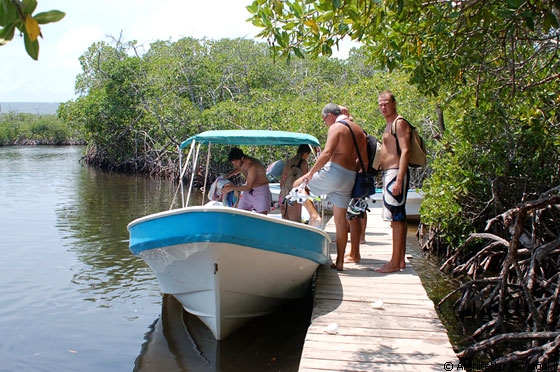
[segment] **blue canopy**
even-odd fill
[[[181,143],[180,148],[185,148],[194,141],[204,144],[213,143],[219,144],[234,145],[295,145],[308,144],[314,146],[319,146],[320,144],[316,137],[308,134],[284,131],[264,130],[214,130],[203,132],[189,138]]]

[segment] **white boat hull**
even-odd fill
[[[224,339],[252,318],[270,313],[285,301],[305,296],[318,265],[326,263],[330,238],[324,231],[298,223],[226,207],[206,206],[185,208],[156,214],[139,219],[129,224],[131,251],[147,262],[157,276],[162,292],[170,294],[177,298],[188,312],[198,316],[207,326],[217,339]]]
[[[272,202],[273,204],[279,202],[280,187],[280,183],[276,183],[269,183],[269,188],[271,192]]]

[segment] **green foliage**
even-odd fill
[[[424,94],[436,97],[438,106],[444,111],[445,129],[439,124],[432,134],[441,140],[441,145],[429,143],[435,160],[430,166],[430,177],[423,188],[426,195],[422,208],[423,221],[432,226],[449,242],[459,243],[471,231],[484,229],[486,220],[525,199],[532,197],[558,184],[560,171],[558,94],[559,88],[560,52],[558,48],[560,1],[514,1],[427,2],[418,0],[364,2],[360,0],[335,1],[327,0],[310,1],[302,0],[255,0],[247,9],[252,15],[252,23],[263,30],[259,35],[266,38],[274,55],[286,57],[330,55],[333,47],[345,37],[364,43],[358,57],[381,69],[406,71],[412,83]],[[407,92],[398,92],[397,97],[408,98]],[[404,109],[412,106],[411,102],[400,106]]]
[[[424,194],[424,199],[421,208],[422,222],[430,226],[437,226],[440,232],[440,237],[446,240],[450,245],[455,246],[470,233],[474,231],[473,218],[466,219],[466,214],[463,209],[462,202],[469,193],[469,186],[472,182],[472,174],[463,166],[459,157],[449,153],[445,153],[433,161],[432,166],[436,171],[425,181],[423,190]]]
[[[487,220],[508,209],[515,207],[520,201],[532,199],[560,182],[559,164],[560,152],[558,145],[560,129],[552,123],[559,121],[554,101],[558,98],[546,94],[505,100],[486,101],[468,110],[448,109],[458,113],[457,120],[449,121],[441,150],[432,164],[432,173],[424,186],[425,197],[421,211],[424,223],[437,227],[448,242],[455,246],[462,242],[470,232],[484,230]]]
[[[286,57],[293,55],[330,56],[334,47],[344,38],[364,42],[366,54],[379,66],[390,70],[403,69],[410,72],[414,83],[419,85],[423,91],[437,93],[442,87],[442,82],[452,85],[484,84],[480,77],[491,76],[514,89],[519,82],[508,79],[511,69],[503,69],[503,65],[520,59],[514,54],[535,52],[535,43],[538,43],[539,54],[554,49],[557,42],[559,22],[557,17],[560,6],[559,2],[523,2],[511,1],[506,4],[501,0],[464,2],[427,2],[419,0],[387,1],[370,2],[358,0],[340,2],[329,0],[308,1],[304,0],[255,0],[247,9],[252,16],[252,24],[263,29],[259,35],[266,38],[274,54]],[[517,80],[528,82],[536,78],[533,64],[515,66],[519,70]],[[555,61],[537,74],[544,74],[551,71],[558,71],[558,62]]]
[[[32,15],[36,9],[37,5],[37,0],[26,0],[22,1],[16,0],[0,0],[0,47],[13,39],[16,28],[24,37],[24,45],[29,56],[38,61],[39,47],[38,37],[42,36],[39,24],[45,24],[59,21],[66,15],[62,11],[53,10]]]
[[[406,81],[405,75],[397,73],[388,74],[373,70],[366,62],[366,57],[357,50],[346,62],[338,59],[296,60],[286,63],[272,59],[265,45],[243,39],[201,40],[186,38],[174,42],[157,41],[141,56],[135,44],[118,41],[114,47],[102,42],[94,43],[80,59],[84,71],[76,79],[76,89],[80,94],[79,98],[62,106],[58,115],[86,130],[92,163],[125,171],[162,172],[170,176],[177,175],[175,147],[183,140],[204,130],[241,128],[286,130],[311,133],[324,143],[326,135],[326,129],[320,117],[320,110],[327,102],[336,102],[348,106],[359,123],[372,133],[380,134],[384,127],[384,120],[378,112],[377,95],[383,89],[394,87],[402,102],[402,110],[423,130],[431,125],[430,116],[434,103],[421,97]],[[275,152],[266,152],[261,149],[247,149],[266,164],[292,154],[293,149],[279,149]]]
[[[34,143],[35,144],[60,144],[77,143],[84,142],[80,132],[71,127],[65,122],[54,115],[42,115],[9,113],[0,115],[0,146]]]
[[[78,128],[85,128],[91,163],[118,170],[161,174],[176,178],[178,170],[175,148],[183,140],[203,130],[240,128],[289,130],[310,133],[324,143],[327,131],[318,114],[325,103],[334,102],[348,106],[356,121],[370,133],[380,137],[386,125],[377,107],[377,94],[384,89],[391,89],[397,97],[399,113],[407,117],[427,141],[430,167],[413,172],[415,186],[423,186],[426,197],[422,209],[423,221],[436,228],[449,243],[458,245],[471,231],[483,229],[487,218],[558,182],[558,112],[558,82],[553,79],[530,89],[530,95],[518,89],[515,95],[503,80],[490,78],[494,71],[483,69],[476,84],[464,84],[472,80],[469,71],[463,73],[461,82],[455,79],[409,85],[419,75],[377,69],[372,66],[368,46],[352,51],[348,60],[319,57],[315,59],[293,59],[288,63],[270,58],[267,47],[249,40],[198,40],[187,38],[175,42],[157,41],[142,55],[135,44],[118,41],[114,47],[102,42],[93,44],[81,58],[83,72],[76,80],[76,90],[82,94],[79,98],[62,106],[59,115]],[[290,156],[293,149],[277,149],[271,152],[256,148],[246,148],[246,152],[267,163]],[[227,166],[226,157],[228,149],[223,149],[215,168]],[[544,67],[533,74],[541,81],[547,77]],[[438,122],[435,107],[442,108],[444,122]],[[430,84],[437,85],[438,96],[429,95]]]

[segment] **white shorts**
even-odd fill
[[[356,172],[345,168],[336,163],[328,162],[316,173],[312,177],[308,184],[311,193],[317,196],[327,195],[327,196],[335,206],[345,209],[347,208],[351,199],[351,195],[355,180]]]
[[[397,196],[392,195],[392,187],[398,175],[398,168],[392,168],[383,172],[383,203],[382,216],[383,220],[388,221],[402,222],[406,221],[406,202],[409,183],[409,174],[408,169],[405,175],[405,179],[403,181],[403,192]]]

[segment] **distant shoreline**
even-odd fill
[[[0,102],[0,114],[17,113],[26,113],[40,115],[55,115],[61,103],[59,102]]]
[[[5,144],[0,144],[0,147],[19,146],[84,146],[88,144],[83,141],[64,140],[59,142],[43,140],[34,140],[23,139],[19,140],[11,141]]]

